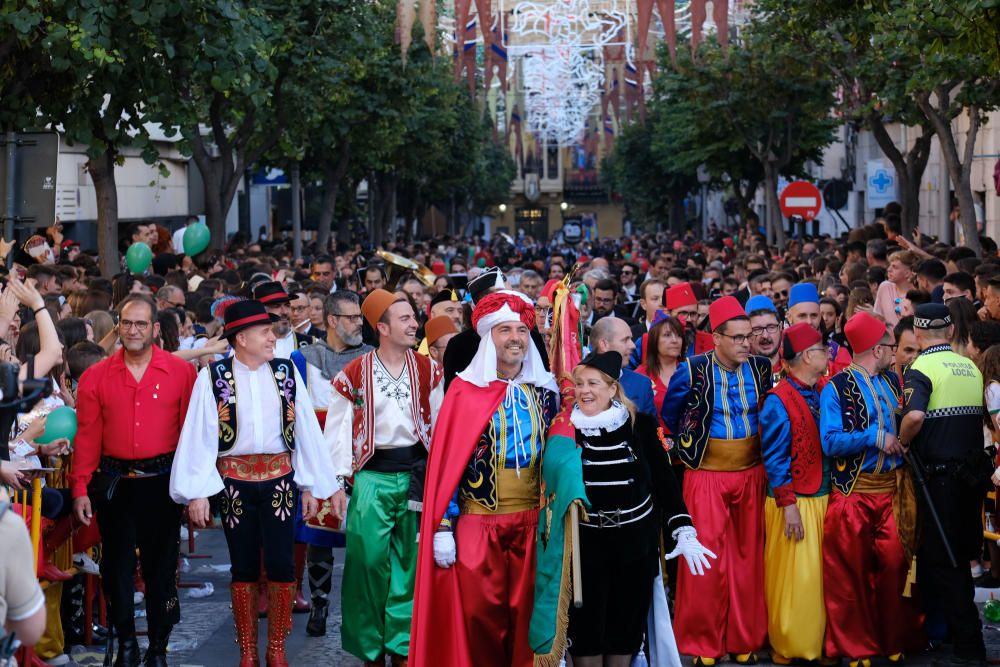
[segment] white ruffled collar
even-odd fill
[[[571,423],[585,435],[599,435],[602,429],[609,433],[616,430],[626,423],[630,416],[629,412],[621,402],[613,401],[611,407],[593,416],[587,416],[580,409],[579,405],[575,403],[570,417]]]

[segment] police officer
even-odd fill
[[[917,554],[918,578],[924,600],[936,600],[951,629],[954,655],[944,664],[968,666],[985,665],[985,650],[979,613],[974,602],[974,586],[967,562],[977,557],[982,543],[981,507],[984,490],[980,469],[985,461],[987,479],[991,470],[983,450],[983,379],[974,363],[951,350],[950,341],[954,330],[948,308],[940,304],[929,303],[918,306],[914,319],[914,332],[921,352],[906,373],[904,414],[899,440],[916,454],[915,463],[922,466],[928,488],[956,562],[949,557],[941,532],[925,503],[920,509],[921,541]]]

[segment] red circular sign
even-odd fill
[[[811,221],[818,215],[822,207],[822,199],[821,194],[817,187],[808,181],[796,181],[789,184],[782,192],[779,199],[780,208],[782,213],[785,217],[800,217],[806,221]]]

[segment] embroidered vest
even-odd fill
[[[219,453],[223,455],[233,448],[237,440],[238,428],[236,406],[237,396],[236,385],[233,369],[233,357],[228,357],[209,365],[212,388],[218,411],[219,431]],[[277,392],[281,403],[282,437],[288,450],[294,450],[295,397],[296,385],[292,362],[286,359],[273,359],[269,363]]]
[[[843,427],[845,431],[862,431],[868,428],[871,422],[871,414],[853,372],[848,368],[834,376],[830,381],[834,386],[840,399]],[[864,450],[853,457],[835,457],[831,471],[831,484],[844,495],[850,495],[863,465],[866,451]],[[899,381],[894,372],[884,371],[882,375],[886,378],[891,391],[898,402],[900,395]]]
[[[805,399],[787,376],[769,392],[777,396],[782,403],[790,418],[792,489],[796,494],[809,495],[816,493],[822,485],[823,455],[818,425],[818,415],[813,413]]]
[[[353,360],[333,380],[333,389],[352,404],[353,468],[355,472],[363,468],[374,453],[374,407],[373,356],[376,352],[371,351]],[[406,354],[406,369],[411,384],[410,407],[419,442],[429,449],[431,439],[431,423],[430,394],[442,380],[442,368],[428,357],[408,350]]]
[[[711,354],[693,356],[688,361],[691,372],[691,384],[678,427],[678,438],[680,445],[676,450],[682,462],[691,469],[698,469],[706,451],[714,408],[715,380],[712,366],[713,358]],[[771,370],[769,361],[762,357],[750,356],[747,361],[751,369],[759,408],[767,392],[771,387]]]

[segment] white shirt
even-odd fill
[[[306,363],[308,391],[313,404],[316,410],[326,410],[329,405],[333,391],[331,381],[323,377],[322,372],[319,367]]]
[[[186,504],[194,499],[210,497],[223,489],[223,482],[217,470],[219,417],[210,372],[207,366],[199,372],[193,390],[189,408],[182,430],[171,472],[170,495],[177,503]],[[281,402],[270,366],[266,363],[253,370],[234,358],[233,371],[236,387],[235,407],[238,427],[236,443],[225,455],[279,454],[286,451],[282,435]],[[296,383],[296,398],[294,428],[295,449],[292,453],[294,480],[301,490],[311,490],[316,498],[328,498],[340,489],[309,395],[297,371],[292,367]]]
[[[184,234],[187,228],[186,224],[173,233],[172,240],[173,249],[175,254],[184,254],[183,240]]]
[[[274,358],[285,359],[289,359],[291,355],[297,348],[294,331],[290,331],[285,337],[279,338],[276,341],[274,353]]]
[[[375,421],[373,438],[375,449],[410,446],[419,441],[410,406],[409,392],[412,391],[405,365],[399,378],[393,378],[383,366],[377,353],[373,353],[373,376],[379,377],[382,372],[387,378],[384,388],[380,391],[379,379],[375,379],[373,406]],[[352,403],[338,392],[331,390],[329,395],[328,412],[325,424],[324,435],[337,475],[346,476],[353,474],[353,455],[354,451],[353,428],[354,411]],[[444,382],[440,381],[431,391],[428,401],[431,415],[432,430],[436,420],[444,397]],[[437,365],[432,359],[432,367]],[[404,390],[407,396],[403,400]]]

